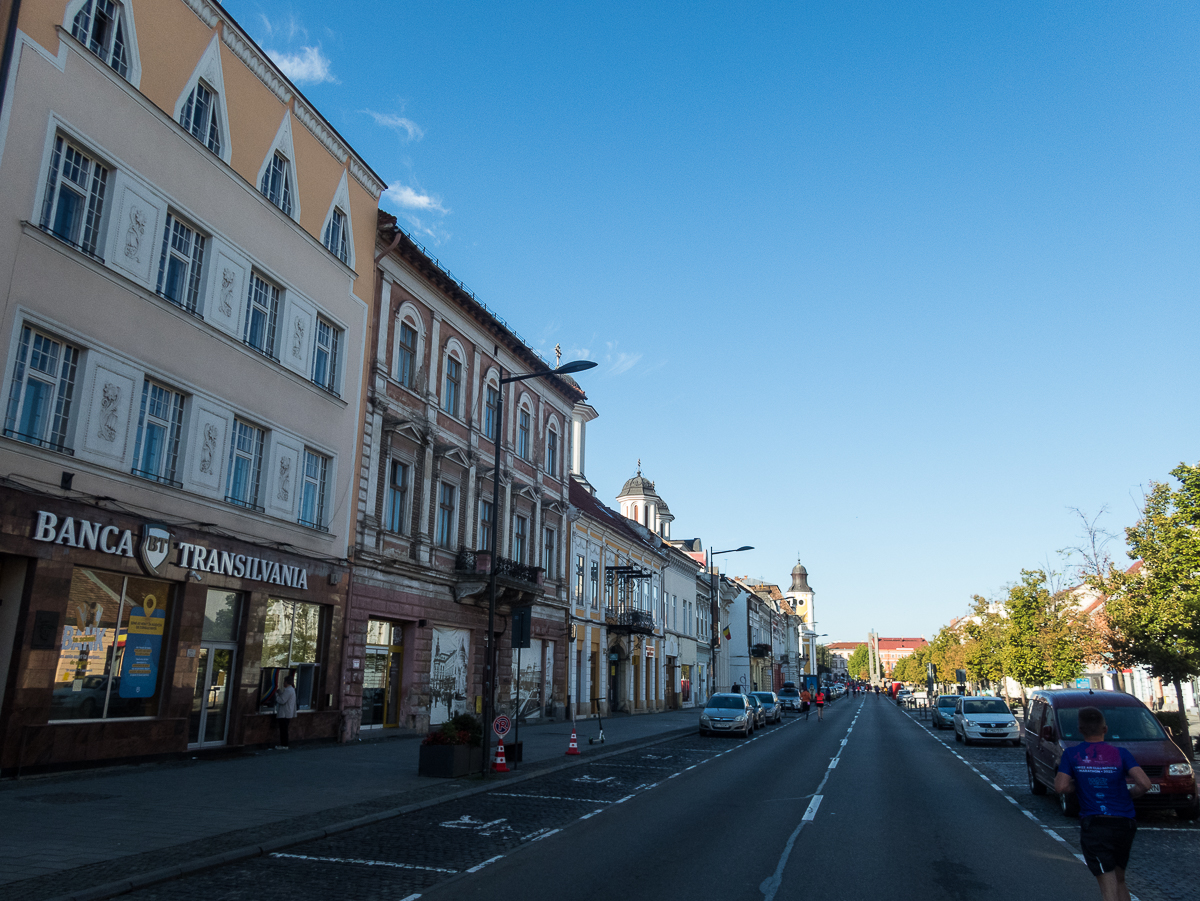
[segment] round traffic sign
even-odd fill
[[[499,715],[494,718],[493,723],[493,729],[499,737],[503,737],[511,730],[511,720],[505,715]]]

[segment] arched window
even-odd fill
[[[483,395],[482,430],[485,439],[495,442],[497,435],[500,392],[498,377],[493,370],[488,373],[485,381]]]
[[[553,424],[547,432],[546,449],[546,460],[545,465],[546,473],[551,476],[557,476],[557,462],[559,449],[558,446],[558,434]]]
[[[393,365],[393,377],[404,387],[418,391],[417,378],[423,353],[424,327],[420,312],[412,303],[405,302],[398,312],[394,332]]]
[[[462,417],[462,397],[465,380],[465,352],[457,339],[450,339],[446,344],[443,361],[442,410],[455,418]]]

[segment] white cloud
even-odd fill
[[[620,375],[632,369],[643,357],[643,353],[630,353],[622,351],[616,351],[616,342],[606,342],[608,350],[603,360],[608,366],[609,372],[614,375]]]
[[[435,212],[444,214],[450,212],[441,205],[440,199],[428,194],[421,193],[406,185],[397,182],[390,185],[384,193],[381,202],[390,201],[407,210],[430,212]]]
[[[311,84],[320,84],[326,82],[337,83],[337,79],[331,74],[331,61],[322,54],[319,46],[301,47],[298,53],[285,53],[268,50],[268,54],[279,66],[286,76],[298,85]]]
[[[376,124],[403,134],[409,140],[420,140],[424,135],[423,129],[413,121],[405,117],[393,114],[380,113],[366,108],[364,112],[373,118]]]

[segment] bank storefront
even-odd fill
[[[0,771],[7,773],[275,742],[273,696],[289,672],[295,677],[299,712],[290,732],[293,740],[336,737],[340,634],[346,581],[336,565],[198,530],[140,519],[100,507],[61,501],[3,488],[0,540]]]

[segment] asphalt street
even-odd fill
[[[960,748],[883,698],[842,699],[827,712],[825,720],[794,718],[750,738],[684,736],[495,789],[134,892],[129,899],[294,901],[335,895],[366,899],[555,899],[609,895],[636,898],[685,896],[771,901],[818,897],[846,899],[1007,899],[1028,896],[1069,901],[1098,898],[1095,882],[1077,857],[1078,830],[1043,799],[1032,797],[1012,773],[1023,765],[1020,748]],[[1142,825],[1129,882],[1141,901],[1195,897],[1196,827],[1165,819]],[[1182,870],[1158,867],[1148,858],[1159,840],[1175,842],[1188,851]]]

